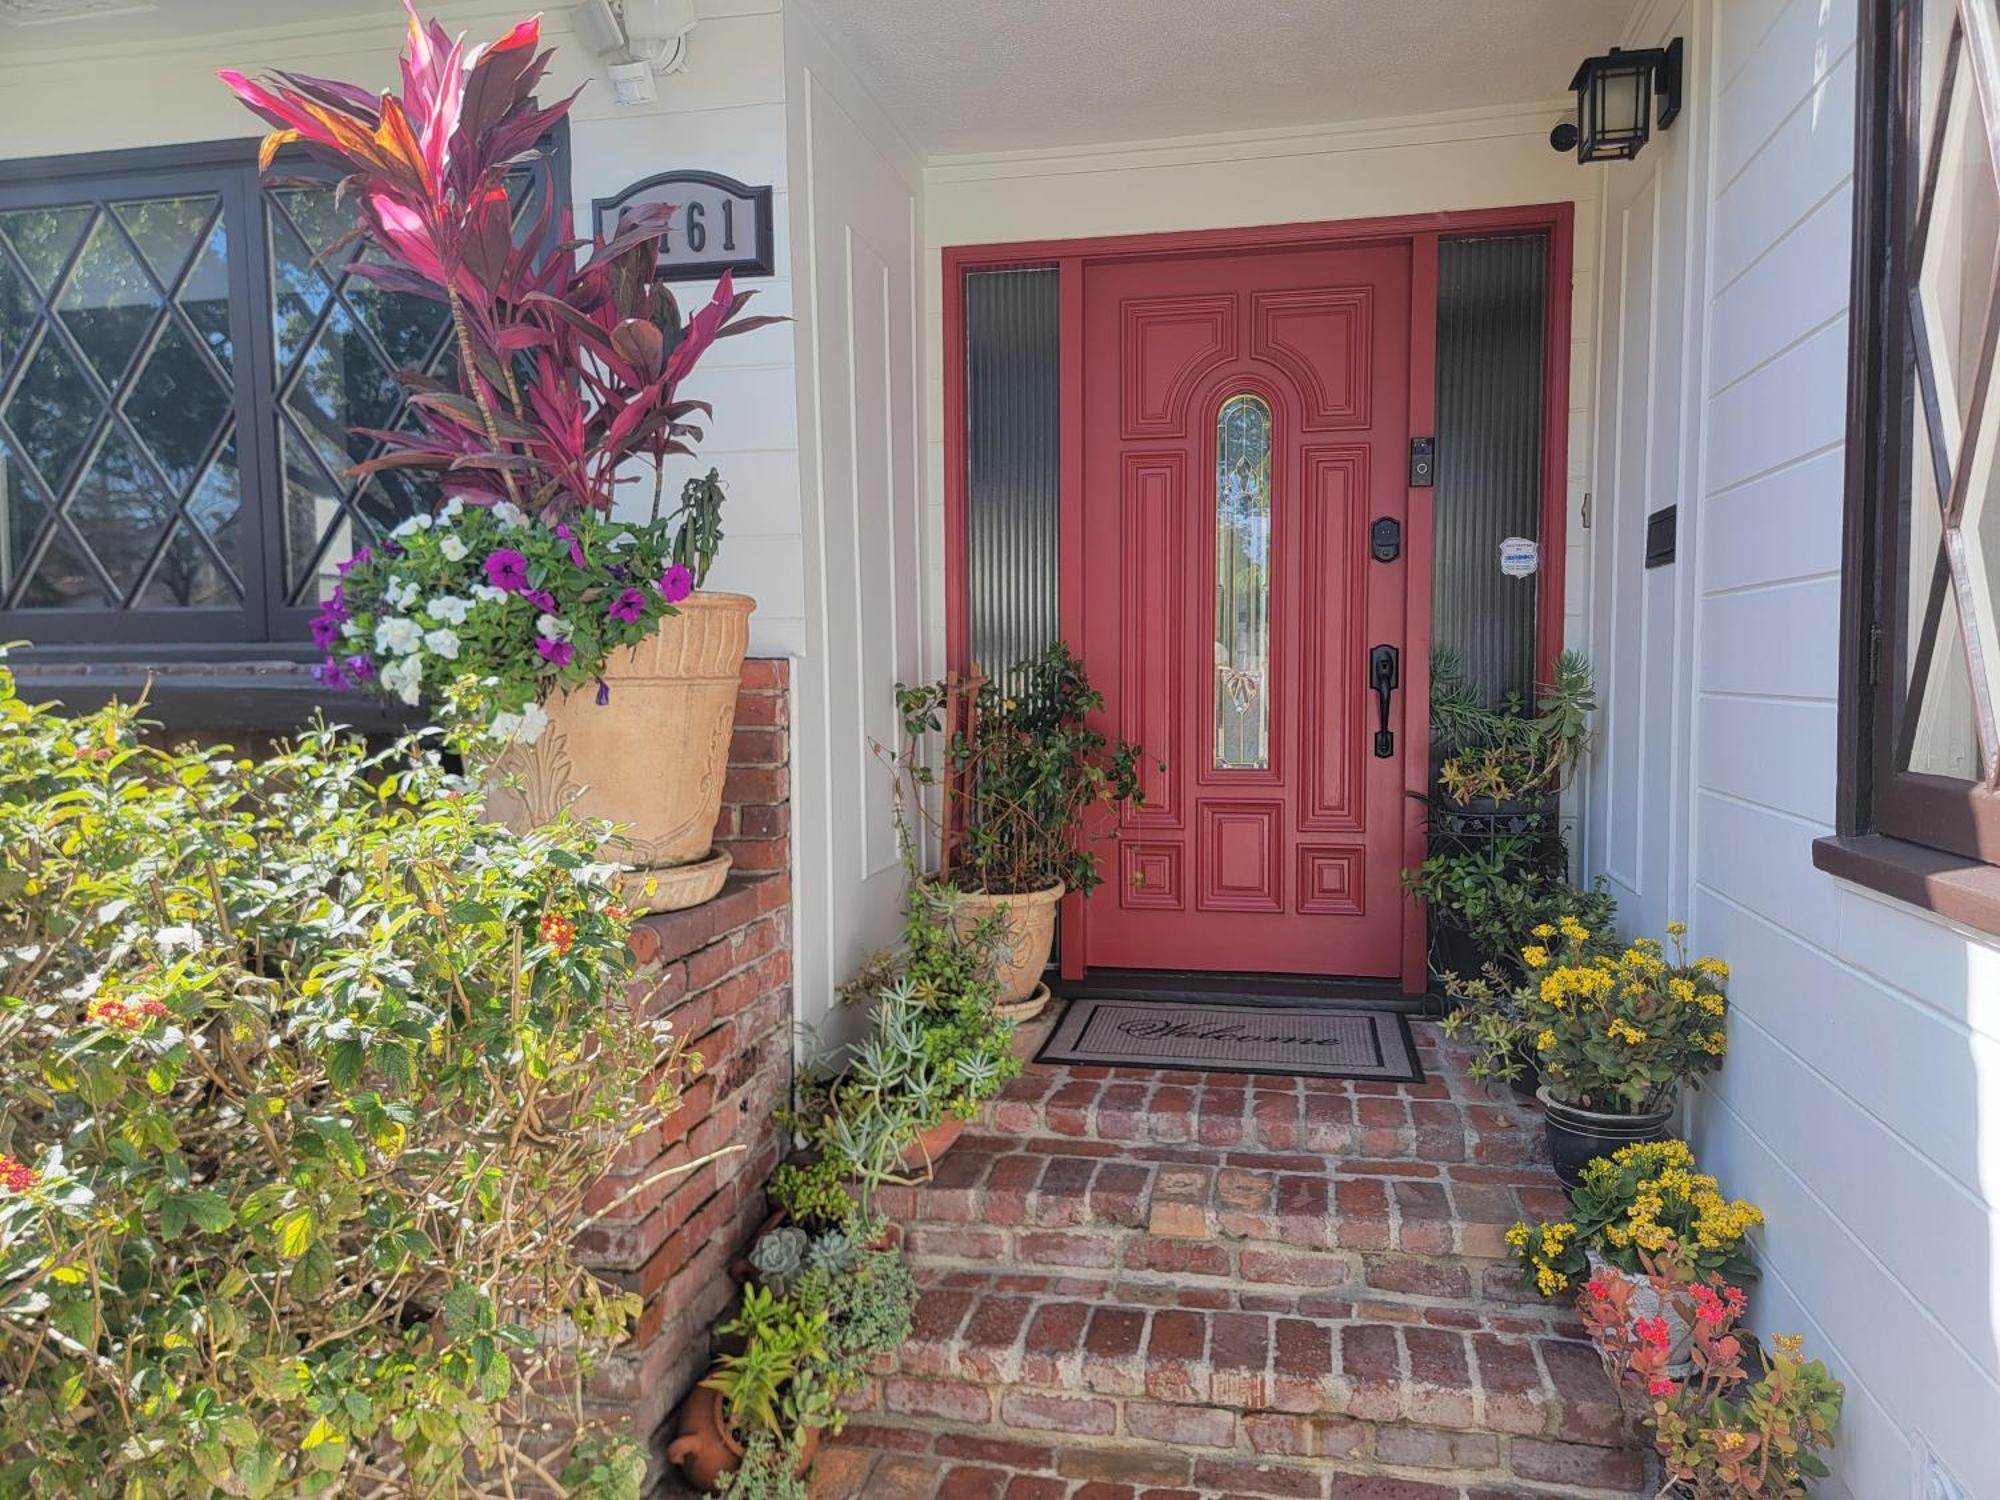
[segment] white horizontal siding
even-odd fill
[[[1768,1273],[1754,1305],[1761,1330],[1800,1330],[1849,1389],[1833,1483],[1821,1491],[1844,1500],[1898,1500],[1916,1494],[1912,1447],[1923,1438],[1974,1497],[2000,1494],[2000,1094],[2000,948],[1817,873],[1809,850],[1834,819],[1847,323],[1855,71],[1854,0],[1712,0],[1714,140],[1706,215],[1711,242],[1698,563],[1693,901],[1696,943],[1732,962],[1732,1049],[1726,1069],[1695,1109],[1702,1160],[1770,1216],[1759,1242]]]

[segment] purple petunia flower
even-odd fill
[[[513,592],[524,592],[527,585],[527,558],[518,551],[503,548],[493,551],[485,561],[484,567],[490,586]]]
[[[323,612],[344,623],[349,617],[349,610],[345,599],[344,582],[335,585],[322,607]]]
[[[345,664],[347,673],[355,684],[365,683],[375,677],[376,669],[372,657],[366,654],[356,654],[348,657]]]
[[[615,597],[607,609],[608,616],[613,619],[628,622],[639,620],[645,612],[645,595],[637,588],[626,588]]]
[[[523,589],[520,595],[543,613],[550,614],[557,612],[557,603],[552,593],[547,590],[529,590]]]
[[[363,546],[350,557],[336,564],[336,573],[343,578],[352,568],[368,563],[372,559],[373,553],[371,547]]]
[[[543,638],[536,641],[536,648],[543,658],[558,667],[566,666],[571,662],[573,655],[573,648],[570,642]]]
[[[331,613],[323,612],[311,620],[310,629],[315,647],[323,652],[329,652],[341,637],[341,620]]]
[[[322,663],[314,668],[314,677],[323,684],[335,688],[346,687],[346,679],[340,664],[335,658],[329,654]]]
[[[599,678],[595,700],[596,706],[606,706],[610,702],[611,692],[608,683]]]
[[[694,590],[694,578],[691,570],[684,564],[676,563],[667,568],[659,582],[660,589],[669,604],[677,604],[690,596]]]
[[[583,570],[587,565],[585,555],[579,541],[565,523],[556,527],[555,533],[557,537],[568,542],[570,558],[573,566]]]

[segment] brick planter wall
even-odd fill
[[[739,1148],[715,1162],[645,1187],[579,1237],[589,1263],[619,1285],[642,1295],[647,1307],[631,1341],[602,1367],[591,1391],[599,1416],[630,1418],[634,1434],[649,1443],[656,1471],[663,1462],[667,1419],[708,1364],[709,1332],[734,1292],[726,1270],[766,1213],[763,1189],[781,1154],[774,1112],[789,1102],[793,1072],[789,847],[787,662],[755,659],[745,664],[724,806],[715,838],[737,861],[720,897],[700,908],[644,918],[631,938],[648,1016],[667,1016],[704,1063],[664,1130],[635,1140],[587,1205],[593,1213],[669,1166],[731,1146]]]

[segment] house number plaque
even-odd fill
[[[674,204],[671,232],[661,245],[658,273],[666,280],[708,280],[732,270],[738,277],[772,275],[774,270],[773,189],[769,185],[753,187],[718,173],[689,169],[649,176],[612,197],[593,200],[593,221],[599,237],[609,239],[623,210],[647,203]]]

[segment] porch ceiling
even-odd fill
[[[1315,124],[1551,99],[1561,95],[1579,59],[1616,43],[1638,0],[822,0],[813,7],[921,150],[942,154],[1028,149]]]

